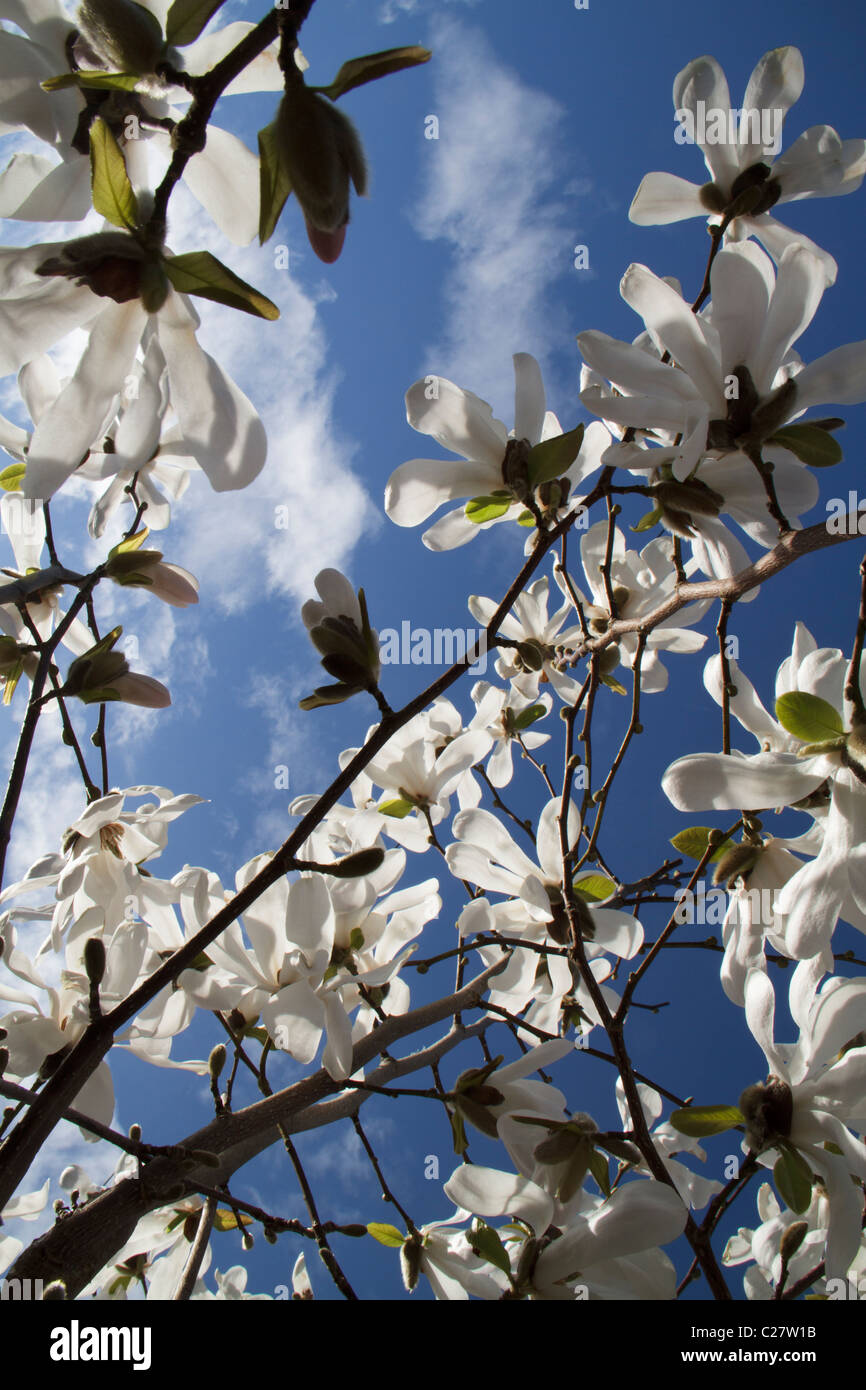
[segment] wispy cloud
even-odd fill
[[[482,32],[453,17],[437,18],[432,25],[432,45],[437,57],[433,109],[439,121],[438,139],[429,141],[427,173],[413,221],[424,238],[446,240],[453,250],[453,262],[444,287],[446,318],[440,337],[430,346],[427,369],[441,371],[489,400],[507,400],[510,393],[510,352],[531,351],[544,363],[551,345],[567,327],[554,293],[557,282],[573,268],[577,210],[572,191],[564,188],[562,170],[567,167],[562,134],[563,108],[545,93],[526,84],[519,75],[500,61]]]
[[[439,0],[383,0],[378,17],[381,24],[390,24],[409,14],[429,12],[439,8]],[[477,5],[481,0],[445,0],[450,4],[463,4],[471,6]]]

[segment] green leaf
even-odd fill
[[[166,40],[169,45],[182,47],[191,43],[198,37],[210,19],[223,4],[225,0],[175,0],[168,12],[166,23]]]
[[[784,448],[792,453],[803,463],[813,467],[826,467],[835,465],[843,459],[843,451],[837,440],[823,428],[813,423],[806,422],[787,426],[777,431],[768,442]]]
[[[130,230],[136,226],[138,219],[138,204],[127,173],[123,154],[110,128],[102,118],[97,117],[90,126],[90,152],[93,207],[98,213],[114,225],[125,230]]]
[[[459,1111],[455,1110],[449,1110],[449,1118],[451,1123],[454,1151],[456,1155],[461,1156],[466,1152],[468,1145],[463,1118]]]
[[[678,1132],[689,1137],[700,1138],[718,1134],[745,1122],[739,1107],[722,1104],[714,1105],[688,1107],[676,1110],[670,1115],[670,1122]]]
[[[216,1231],[224,1232],[252,1225],[254,1220],[247,1214],[242,1212],[236,1213],[229,1209],[219,1208],[215,1211],[213,1226]]]
[[[389,1248],[402,1248],[406,1238],[396,1227],[390,1224],[373,1222],[367,1224],[367,1232],[379,1243]]]
[[[840,715],[833,706],[821,698],[805,692],[793,691],[779,697],[776,702],[776,717],[786,730],[805,743],[817,743],[834,739],[845,732]]]
[[[617,679],[610,675],[602,675],[601,682],[618,694],[626,696],[628,692],[624,686]]]
[[[648,531],[657,525],[661,519],[662,513],[660,508],[656,507],[645,515],[638,523],[629,528],[636,533]]]
[[[50,92],[73,87],[102,90],[114,90],[133,91],[141,78],[133,73],[105,73],[80,70],[76,72],[68,72],[45,80],[40,84],[43,89]]]
[[[349,946],[350,950],[356,952],[361,950],[364,945],[364,936],[361,927],[356,927],[351,930],[349,941]]]
[[[360,692],[360,687],[340,683],[333,685],[318,687],[311,696],[306,697],[299,702],[299,708],[306,711],[321,707],[342,703]]]
[[[534,490],[545,482],[562,477],[574,462],[582,444],[585,427],[580,423],[575,429],[537,444],[530,450],[528,467],[529,485]]]
[[[812,1170],[800,1153],[792,1146],[783,1142],[780,1146],[780,1156],[773,1168],[773,1176],[779,1193],[788,1208],[799,1215],[807,1210],[811,1202],[813,1179]]]
[[[292,186],[281,152],[281,147],[277,131],[277,123],[273,122],[259,131],[258,138],[260,161],[260,201],[259,234],[260,244],[264,245],[273,234],[285,204],[292,191]]]
[[[712,828],[697,826],[684,829],[669,841],[676,850],[699,862],[703,858],[709,843],[709,837]],[[730,839],[726,839],[718,845],[708,862],[712,863],[719,862],[726,852],[732,847],[733,843]]]
[[[602,901],[610,897],[616,890],[616,886],[613,881],[601,874],[591,874],[581,879],[573,882],[573,889],[587,901],[594,902]]]
[[[427,62],[432,56],[430,51],[417,45],[394,48],[358,57],[344,62],[332,83],[328,86],[311,88],[335,100],[356,87],[377,80],[391,73]]]
[[[528,528],[533,528],[537,524],[531,512],[524,510],[516,519],[518,525]]]
[[[128,538],[124,539],[119,542],[110,550],[108,558],[109,560],[118,555],[136,551],[139,549],[150,534],[149,528],[144,527],[141,531]]]
[[[0,475],[0,488],[7,492],[19,491],[26,471],[26,463],[14,463],[4,469]]]
[[[603,1194],[607,1199],[611,1194],[611,1189],[609,1167],[609,1160],[599,1149],[594,1149],[589,1160],[589,1171]]]
[[[480,1221],[469,1230],[467,1237],[470,1246],[475,1254],[481,1257],[507,1275],[511,1273],[511,1266],[507,1251],[501,1240],[497,1231],[485,1223]]]
[[[545,716],[548,712],[544,705],[539,704],[535,704],[526,708],[518,715],[514,717],[512,726],[515,731],[523,732],[533,724]]]
[[[266,297],[238,277],[209,252],[199,251],[170,258],[165,261],[165,271],[174,288],[182,293],[199,296],[269,320],[276,320],[280,315],[279,309]]]
[[[402,819],[409,815],[415,808],[411,802],[403,798],[396,798],[391,800],[380,803],[376,809],[382,814],[386,815],[393,818]]]
[[[497,519],[505,514],[511,506],[514,499],[510,493],[476,497],[466,504],[465,513],[468,519],[475,524],[481,524],[485,522]]]

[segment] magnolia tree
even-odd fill
[[[866,171],[866,143],[816,125],[783,148],[781,124],[804,84],[801,53],[781,47],[760,58],[739,109],[714,58],[696,58],[674,80],[676,118],[707,160],[702,187],[666,171],[646,175],[629,212],[637,225],[704,219],[710,245],[703,284],[685,288],[641,264],[629,266],[619,288],[644,326],[633,343],[583,331],[580,402],[594,422],[564,430],[548,408],[537,361],[518,351],[512,429],[478,396],[437,375],[416,382],[405,396],[409,423],[449,456],[406,461],[387,481],[385,512],[401,528],[432,522],[421,538],[431,551],[495,545],[499,527],[524,527],[524,560],[504,596],[469,598],[477,645],[401,708],[392,708],[363,588],[325,568],[301,616],[328,680],[301,703],[311,727],[336,718],[329,705],[367,701],[375,721],[325,791],[294,800],[295,829],[223,883],[205,864],[159,876],[174,822],[200,799],[144,784],[118,790],[109,779],[110,705],[167,706],[169,691],[130,664],[99,613],[112,584],[181,608],[197,601],[197,580],[152,546],[197,468],[218,492],[246,488],[267,465],[267,441],[254,405],[197,341],[196,296],[271,320],[277,307],[207,251],[174,255],[167,242],[171,199],[182,178],[230,239],[268,241],[290,196],[300,204],[315,255],[335,262],[366,173],[360,138],[338,103],[344,92],[430,58],[416,46],[348,58],[329,87],[308,86],[297,36],[314,0],[288,0],[254,22],[219,27],[220,0],[85,0],[73,15],[56,0],[1,0],[0,59],[15,75],[2,120],[44,142],[49,153],[17,152],[0,179],[6,214],[51,223],[100,214],[102,231],[0,252],[1,370],[16,373],[32,429],[0,419],[2,518],[16,557],[0,594],[5,702],[22,720],[0,822],[0,857],[7,853],[40,719],[50,716],[81,778],[81,814],[0,897],[1,1271],[54,1299],[249,1299],[243,1263],[206,1282],[215,1230],[308,1244],[344,1298],[360,1297],[344,1268],[350,1241],[389,1246],[406,1283],[446,1300],[670,1300],[696,1280],[703,1299],[834,1297],[865,1269],[866,981],[852,952],[833,952],[838,921],[866,931],[866,588],[852,588],[850,651],[831,649],[799,623],[772,693],[756,690],[735,662],[735,608],[790,565],[858,530],[799,521],[819,500],[823,467],[841,458],[832,407],[866,400],[866,343],[847,344],[805,363],[794,346],[838,273],[833,258],[776,216],[789,201],[854,192]],[[634,1044],[632,1021],[654,967],[675,944],[718,950],[721,988],[766,1058],[766,1075],[731,1078],[727,1096],[680,1097]],[[723,812],[724,829],[691,824],[637,869],[605,832],[614,783],[625,785],[646,702],[664,698],[670,674],[697,661],[721,716],[717,747],[671,758],[661,786],[678,812]],[[112,1065],[120,1045],[156,1068],[192,1068],[212,1097],[212,1121],[164,1146],[114,1128]],[[454,1154],[452,1172],[415,1211],[364,1127],[365,1105],[381,1096],[424,1099]],[[298,1135],[335,1125],[355,1131],[394,1220],[339,1224],[314,1191],[295,1144]],[[59,1173],[55,1220],[29,1245],[7,1231],[48,1203],[27,1174],[60,1123],[117,1149],[114,1178],[98,1187],[78,1165]],[[57,493],[89,483],[91,538],[123,533],[88,574],[69,569],[52,516]],[[309,1209],[306,1222],[248,1199],[244,1167],[271,1145],[283,1148]],[[210,120],[219,97],[230,91],[273,92],[274,118],[259,134],[259,158]],[[590,1057],[606,1065],[616,1128],[570,1106]],[[725,900],[720,942],[694,932],[693,899],[708,874]],[[208,1061],[182,1062],[171,1049],[195,1019],[208,1023]],[[723,1175],[708,1176],[701,1140],[726,1131],[737,1156]],[[86,347],[64,378],[49,352],[73,327],[86,330]],[[613,759],[599,758],[599,720],[621,717],[623,736]],[[765,812],[796,811],[794,838],[771,835]],[[293,1297],[313,1297],[303,1254],[294,1262]],[[465,679],[482,652],[496,654],[490,680]],[[514,774],[517,754],[539,780],[536,795]],[[652,1025],[677,1034],[676,1000]],[[302,1079],[275,1083],[282,1053]],[[719,1231],[732,1208],[740,1233],[725,1241]]]

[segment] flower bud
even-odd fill
[[[529,460],[531,447],[527,439],[508,439],[502,466],[503,481],[517,500],[523,501],[529,496]]]
[[[713,883],[717,885],[724,883],[727,888],[732,888],[738,878],[748,879],[748,875],[755,866],[762,853],[762,846],[742,843],[734,846],[726,852],[716,866],[713,876]]]
[[[55,1280],[50,1283],[44,1288],[42,1296],[42,1301],[65,1301],[67,1298],[67,1292],[65,1283],[61,1280]]]
[[[209,1056],[208,1063],[208,1069],[211,1080],[214,1084],[218,1081],[226,1063],[227,1054],[225,1045],[220,1043],[213,1048]]]
[[[801,1246],[809,1228],[807,1221],[797,1221],[788,1226],[781,1237],[779,1251],[786,1264],[794,1255]]]
[[[774,1146],[778,1140],[789,1136],[793,1119],[793,1098],[790,1088],[776,1076],[770,1076],[765,1083],[757,1083],[744,1089],[739,1101],[739,1108],[746,1122],[746,1137],[751,1149],[757,1153]]]
[[[275,125],[280,159],[304,214],[313,251],[326,263],[334,262],[341,252],[349,219],[350,179],[358,196],[365,196],[367,185],[367,168],[360,139],[351,121],[327,98],[307,88],[300,73],[293,68],[287,75],[287,89],[278,109]]]
[[[384,860],[384,849],[375,846],[368,849],[356,852],[328,867],[330,875],[340,878],[349,878],[362,877],[372,873],[380,867]]]
[[[90,937],[85,944],[83,954],[83,960],[87,977],[92,986],[98,987],[104,977],[106,961],[106,954],[104,942],[100,937]]]
[[[78,29],[97,56],[105,60],[113,70],[139,74],[152,73],[164,48],[163,35],[158,21],[147,9],[131,0],[83,0],[77,15]]]
[[[109,231],[75,239],[65,244],[59,255],[48,258],[36,268],[36,274],[43,277],[71,279],[81,287],[88,287],[97,295],[110,298],[120,304],[141,297],[148,258],[146,250],[131,236],[121,231]]]
[[[403,1244],[400,1251],[400,1259],[401,1269],[404,1285],[408,1292],[412,1292],[416,1288],[421,1269],[422,1241],[416,1236],[410,1236]]]

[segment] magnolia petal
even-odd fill
[[[664,225],[696,216],[707,216],[708,210],[700,199],[700,187],[678,176],[662,172],[651,172],[644,176],[629,209],[629,220],[639,226]]]
[[[821,785],[826,775],[822,760],[812,758],[800,760],[791,754],[760,754],[750,757],[734,753],[688,755],[672,763],[663,776],[662,787],[674,806],[681,811],[729,810],[745,807],[756,810],[787,806],[807,796]]]
[[[546,1231],[553,1217],[554,1204],[550,1196],[531,1180],[512,1174],[473,1164],[460,1166],[444,1186],[444,1191],[451,1201],[479,1216],[490,1217],[509,1214],[527,1221],[539,1237]]]
[[[248,399],[211,356],[203,351],[196,338],[194,322],[179,296],[172,292],[159,316],[159,341],[164,353],[170,378],[171,402],[178,416],[186,448],[206,474],[215,491],[236,490],[248,486],[263,469],[267,452],[267,441],[263,425]]]

